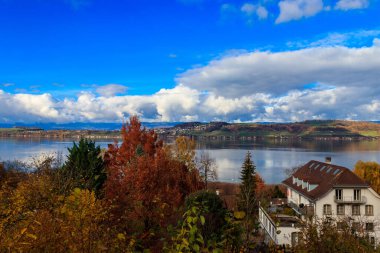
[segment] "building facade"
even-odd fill
[[[330,218],[328,219],[336,222],[337,228],[348,221],[353,230],[367,235],[373,244],[380,244],[380,196],[365,182],[357,176],[349,169],[344,167],[331,164],[329,160],[326,162],[321,162],[312,160],[295,171],[290,177],[283,181],[287,189],[288,206],[292,207],[301,220],[306,221],[310,218],[323,219]],[[294,239],[284,242],[290,245],[294,243]],[[292,230],[293,235],[296,232]]]

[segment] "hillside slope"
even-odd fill
[[[268,124],[246,123],[230,123],[220,122],[202,123],[198,122],[181,124],[174,127],[160,130],[161,135],[174,136],[184,135],[196,137],[217,137],[234,138],[265,137],[290,138],[343,138],[380,138],[380,124],[377,123],[339,120],[313,120],[294,123],[278,123]]]

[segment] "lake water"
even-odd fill
[[[203,150],[209,152],[211,157],[215,158],[218,166],[219,181],[232,182],[238,182],[242,163],[247,151],[251,151],[255,163],[258,171],[267,183],[279,183],[286,178],[285,170],[305,163],[312,159],[322,161],[328,156],[332,157],[332,163],[350,168],[353,168],[355,164],[358,160],[380,162],[380,141],[301,141],[279,140],[270,140],[272,141],[238,142],[229,141],[221,142],[202,142],[197,144],[198,153]],[[20,160],[27,161],[44,154],[50,154],[56,152],[62,152],[64,156],[67,154],[67,148],[72,146],[73,142],[69,140],[29,139],[0,139],[0,160]],[[97,144],[104,148],[113,141],[97,141]]]

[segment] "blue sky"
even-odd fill
[[[188,121],[195,120],[258,121],[262,120],[283,121],[294,121],[312,118],[337,118],[370,120],[379,119],[380,107],[378,88],[378,61],[374,59],[367,62],[363,57],[371,56],[375,57],[378,52],[377,40],[380,36],[380,3],[376,0],[264,0],[260,1],[180,0],[165,1],[131,0],[118,1],[94,0],[0,0],[0,102],[4,105],[0,112],[0,122],[27,121],[78,121],[117,122],[127,115],[136,114],[148,121]],[[358,95],[357,89],[364,85],[368,93],[359,93],[364,96],[369,95],[366,101],[340,103],[340,96]],[[301,101],[310,99],[317,100],[322,96],[330,99],[329,104],[319,103],[316,110],[301,106],[290,108]],[[299,59],[308,61],[304,70],[295,64],[296,69],[276,71]],[[314,65],[312,55],[307,57],[309,50],[314,50],[320,64]],[[346,81],[340,77],[347,72],[357,74]],[[343,70],[339,61],[355,61]],[[262,69],[259,60],[267,63],[268,69]],[[322,58],[327,55],[335,60],[330,67],[330,58]],[[323,76],[322,71],[331,72],[329,76]],[[364,79],[370,79],[358,85],[358,80]]]

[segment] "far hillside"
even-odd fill
[[[290,138],[343,138],[353,139],[368,138],[380,138],[380,124],[372,122],[337,120],[308,120],[308,121],[292,123],[268,123],[264,124],[256,123],[234,123],[218,122],[202,123],[198,122],[179,124],[172,128],[161,129],[161,134],[169,136],[174,136],[183,135],[192,136],[196,138],[222,138],[227,139],[232,138],[243,139],[255,137]]]

